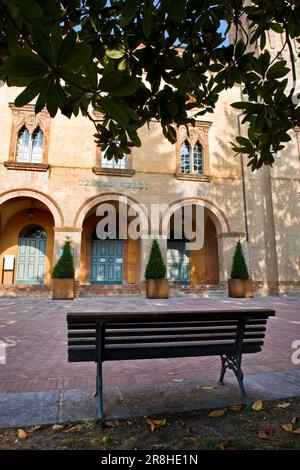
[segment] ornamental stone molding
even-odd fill
[[[44,136],[43,159],[43,164],[48,164],[48,154],[50,130],[51,117],[46,109],[43,109],[40,113],[36,114],[34,110],[35,106],[30,104],[26,105],[21,108],[16,107],[13,103],[9,103],[9,107],[11,108],[12,112],[12,118],[11,137],[9,151],[8,162],[15,161],[16,156],[16,152],[17,138],[19,130],[25,125],[29,132],[32,133],[39,126],[43,132]],[[30,166],[34,164],[26,164],[26,166]],[[32,166],[33,171],[35,166]]]
[[[193,126],[189,126],[188,129],[184,126],[179,126],[177,131],[176,154],[176,171],[175,175],[178,179],[179,174],[181,174],[181,156],[180,154],[181,146],[184,141],[188,141],[192,147],[198,142],[202,145],[203,153],[203,176],[210,176],[209,149],[209,142],[208,135],[212,122],[206,121],[199,121]],[[196,175],[190,174],[185,175],[185,179],[191,179]],[[204,181],[210,181],[210,179],[206,180]]]

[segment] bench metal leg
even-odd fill
[[[241,394],[242,402],[247,405],[251,403],[251,401],[247,395],[244,387],[243,380],[244,376],[241,367],[241,361],[242,357],[240,353],[225,356],[221,356],[222,366],[221,370],[221,374],[219,382],[220,385],[224,385],[224,376],[227,368],[231,369],[234,373],[237,379]]]
[[[102,361],[98,361],[97,364],[97,371],[96,384],[97,388],[98,404],[98,416],[101,420],[102,419],[104,418],[103,405],[103,386],[102,367]]]
[[[221,385],[225,385],[224,382],[224,378],[227,367],[226,362],[226,357],[222,355],[220,356],[221,360],[221,371],[220,378],[218,384]]]

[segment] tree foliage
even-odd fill
[[[164,279],[164,278],[166,274],[166,269],[162,256],[158,242],[155,238],[152,242],[151,250],[148,263],[146,269],[145,273],[145,277],[147,280],[150,279]]]
[[[74,269],[73,258],[71,250],[70,241],[66,240],[63,247],[63,252],[53,269],[52,274],[52,278],[55,279],[73,279],[74,277]]]
[[[247,265],[244,256],[242,247],[240,241],[238,241],[235,251],[233,259],[233,261],[231,273],[231,279],[245,279],[245,280],[249,279],[249,275]]]
[[[36,113],[46,106],[51,116],[55,116],[58,110],[69,117],[80,112],[93,121],[96,130],[95,137],[102,150],[107,150],[107,157],[117,159],[130,152],[130,147],[141,145],[137,130],[153,120],[159,121],[165,136],[172,142],[176,142],[176,125],[192,125],[205,114],[213,112],[221,92],[237,84],[241,84],[243,98],[232,105],[241,111],[248,130],[248,137],[238,137],[233,144],[233,149],[248,156],[250,166],[254,169],[266,164],[271,165],[275,155],[290,139],[288,131],[300,124],[300,109],[295,94],[296,71],[292,45],[294,38],[299,44],[300,28],[300,1],[256,0],[252,2],[241,0],[106,0],[0,0],[0,77],[10,86],[25,87],[14,103],[21,106],[36,98]],[[266,33],[269,31],[282,36],[291,56],[288,62],[282,59],[279,52],[273,59],[266,48]],[[229,45],[224,45],[224,36],[220,31],[222,24],[227,24],[227,32],[236,30]],[[248,18],[250,27],[246,27],[245,14]],[[291,71],[292,81],[288,81],[287,76]]]

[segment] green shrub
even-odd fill
[[[146,279],[162,279],[165,277],[166,273],[166,269],[162,256],[158,242],[155,238],[152,242],[151,250],[148,262],[146,269],[145,276]]]
[[[71,252],[70,241],[66,240],[63,247],[63,252],[53,269],[52,274],[52,278],[55,279],[69,279],[74,278],[74,272],[73,257]]]
[[[238,241],[235,251],[233,259],[231,274],[231,279],[249,279],[249,275],[248,270],[244,256],[242,248],[240,241]]]

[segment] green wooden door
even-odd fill
[[[92,284],[122,284],[123,280],[123,247],[124,243],[123,240],[92,240],[91,245],[91,274],[90,279]]]
[[[45,270],[46,241],[46,239],[27,238],[19,238],[18,249],[18,258],[17,267],[16,284],[43,284],[44,280]]]
[[[168,278],[170,282],[180,284],[190,284],[190,259],[189,254],[186,248],[186,242],[178,240],[180,241],[168,241],[167,256],[167,266]]]

